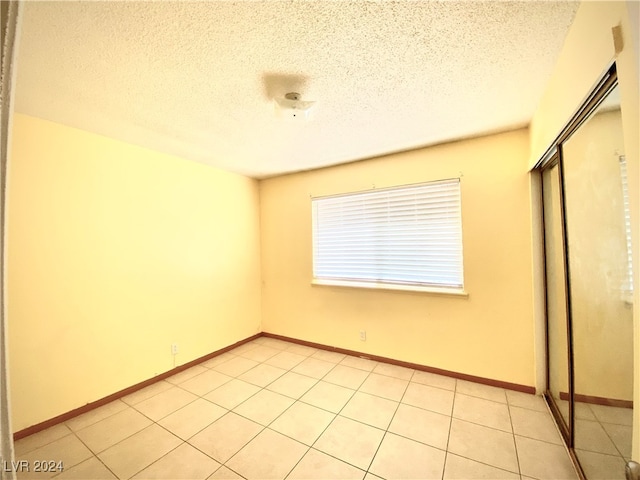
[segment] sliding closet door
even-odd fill
[[[617,86],[607,96],[599,107],[562,145],[566,234],[568,255],[574,375],[574,449],[587,478],[624,479],[624,463],[631,455],[633,382],[632,266],[629,246],[631,241],[626,184],[626,170],[620,106]]]
[[[619,94],[614,66],[597,89],[557,139],[548,160],[541,164],[545,249],[548,378],[546,397],[581,474],[589,479],[625,479],[625,464],[631,457],[634,376],[633,313],[633,274],[632,270],[630,208]]]
[[[570,410],[568,393],[569,389],[569,377],[570,373],[568,347],[567,300],[565,266],[565,258],[561,188],[559,167],[557,160],[542,171],[546,279],[547,337],[548,361],[548,381],[547,396],[554,409],[564,435],[569,443]]]

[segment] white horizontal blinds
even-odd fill
[[[619,162],[621,174],[623,201],[624,220],[626,240],[627,259],[626,270],[626,281],[622,289],[630,293],[633,292],[633,275],[632,252],[632,233],[629,195],[628,186],[628,175],[627,170],[626,157],[623,155],[619,157]]]
[[[459,179],[332,197],[312,199],[314,221],[314,278],[322,279],[426,285],[461,288],[463,283],[462,245]]]

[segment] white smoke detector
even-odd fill
[[[313,108],[316,102],[310,101],[302,101],[299,93],[291,92],[286,94],[284,98],[278,98],[274,99],[275,108],[277,116],[286,120],[297,121],[304,121],[310,119]]]

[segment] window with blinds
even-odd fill
[[[313,233],[313,276],[317,283],[364,286],[371,284],[403,285],[463,291],[463,268],[460,190],[459,178],[429,183],[312,199]]]

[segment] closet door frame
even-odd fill
[[[534,168],[541,177],[541,187],[542,193],[540,197],[542,217],[542,237],[544,252],[544,270],[545,274],[544,283],[545,318],[546,382],[544,396],[569,451],[570,456],[577,470],[581,480],[587,479],[575,453],[574,379],[573,328],[571,302],[571,289],[566,218],[565,189],[566,185],[564,176],[563,159],[563,144],[591,115],[605,98],[618,85],[615,62],[610,67],[602,78],[598,82],[581,106],[568,122]],[[567,341],[566,349],[568,370],[567,374],[569,410],[569,419],[568,426],[550,391],[550,374],[551,370],[549,340],[549,310],[547,290],[547,260],[544,216],[545,212],[544,203],[544,183],[541,173],[558,165],[558,198],[560,210],[561,242],[563,249],[563,277],[565,289],[565,302]]]
[[[547,288],[547,278],[546,233],[544,229],[545,222],[544,193],[545,183],[541,180],[542,196],[543,204],[541,209],[543,218],[542,224],[543,228],[542,236],[545,249],[544,261],[545,283],[545,327],[546,337],[545,341],[546,353],[546,385],[544,396],[560,430],[564,440],[568,446],[573,446],[573,401],[573,355],[571,314],[570,305],[567,245],[563,185],[564,185],[562,164],[560,151],[556,150],[548,161],[540,169],[540,174],[555,167],[558,167],[558,199],[560,214],[562,257],[562,278],[565,295],[564,302],[567,342],[566,349],[568,370],[567,375],[567,380],[569,400],[569,422],[567,423],[555,401],[551,392],[551,376],[549,334],[549,310]]]

